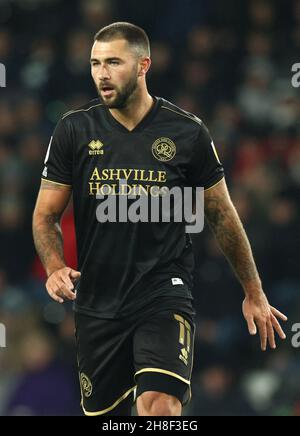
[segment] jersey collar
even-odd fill
[[[161,105],[161,99],[158,97],[152,96],[154,100],[154,104],[150,110],[145,116],[137,125],[133,130],[128,130],[125,126],[120,123],[113,117],[108,108],[104,106],[104,108],[107,120],[112,127],[122,132],[130,134],[131,133],[139,132],[145,129],[151,122],[157,113]]]

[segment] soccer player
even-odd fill
[[[223,168],[209,133],[202,121],[162,98],[151,96],[147,90],[146,76],[151,64],[149,39],[142,29],[129,23],[114,23],[102,29],[96,34],[91,53],[91,70],[99,98],[78,109],[65,114],[56,127],[47,152],[40,190],[33,218],[34,243],[48,275],[46,286],[49,296],[61,304],[66,300],[74,300],[76,335],[82,404],[85,415],[130,415],[132,401],[136,399],[138,414],[146,416],[181,416],[182,406],[189,402],[195,328],[192,289],[193,254],[190,235],[185,232],[185,222],[134,222],[119,219],[99,222],[97,211],[104,198],[122,198],[133,190],[155,197],[174,187],[204,187],[204,207],[206,218],[245,292],[243,310],[251,336],[260,333],[262,351],[266,350],[268,341],[271,348],[275,348],[275,330],[283,340],[285,336],[278,321],[288,319],[270,305],[264,292],[247,237],[227,190]],[[78,271],[69,268],[64,259],[60,220],[73,192],[73,196],[78,252]],[[119,185],[120,180],[125,180],[127,189]]]

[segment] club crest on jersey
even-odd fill
[[[165,162],[172,160],[175,157],[176,153],[176,146],[174,142],[171,139],[167,138],[160,138],[156,140],[152,146],[152,153],[154,157],[160,161]]]
[[[82,373],[80,375],[80,384],[82,392],[83,395],[87,398],[89,398],[91,396],[93,389],[92,384],[89,378],[86,374]]]
[[[89,155],[93,156],[96,155],[103,155],[104,153],[103,147],[103,143],[99,140],[92,140],[88,145],[89,149]]]

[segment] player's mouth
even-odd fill
[[[101,92],[104,97],[109,97],[113,94],[114,90],[114,88],[109,86],[104,86],[102,87],[101,88]]]

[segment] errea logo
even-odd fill
[[[89,155],[93,156],[96,155],[103,155],[104,153],[103,147],[103,143],[99,140],[92,140],[88,145],[89,149]]]

